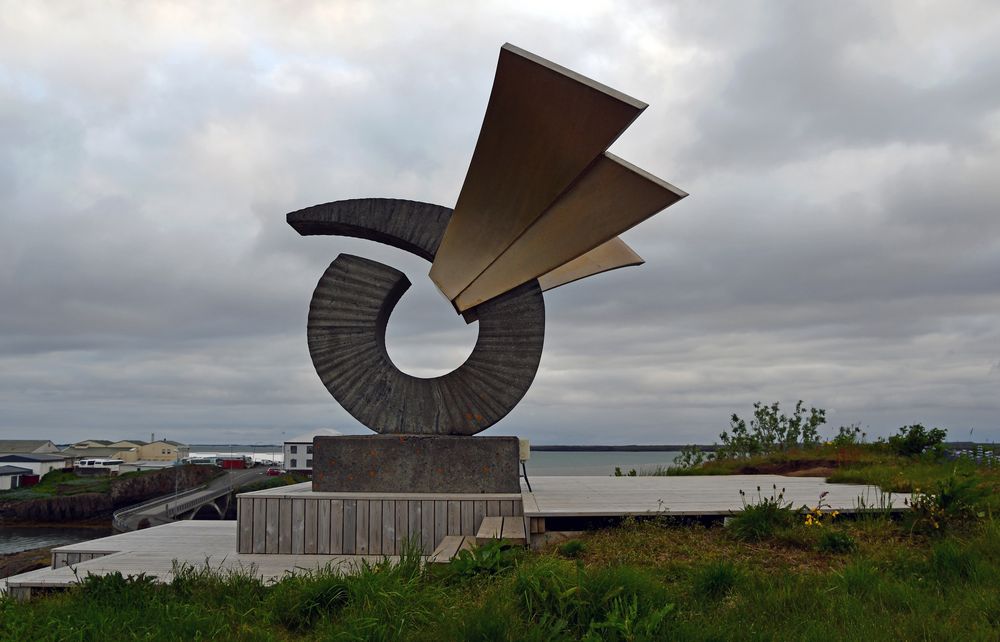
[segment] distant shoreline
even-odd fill
[[[686,448],[692,447],[692,444],[639,444],[617,445],[574,445],[552,444],[531,444],[531,450],[539,452],[678,452]],[[191,452],[232,450],[236,451],[255,451],[265,454],[270,451],[277,451],[282,449],[282,444],[190,444]],[[992,443],[957,441],[943,443],[945,447],[951,450],[973,449],[979,446],[990,447],[996,446]],[[716,444],[694,444],[694,447],[704,452],[715,452],[720,446]]]
[[[541,445],[531,444],[531,450],[539,452],[678,452],[691,445],[688,444],[663,444],[643,445],[639,444],[623,445]],[[253,445],[241,444],[225,445],[224,450],[243,451],[250,451],[255,450],[263,454],[271,450],[281,450],[281,445],[259,444]],[[212,451],[221,451],[220,444],[190,444],[191,452]],[[695,445],[702,451],[716,451],[716,445]]]
[[[688,445],[673,445],[669,444],[653,445],[539,445],[531,444],[531,450],[541,452],[677,452],[692,446]],[[713,451],[718,447],[713,445],[695,445],[695,447],[703,451]]]

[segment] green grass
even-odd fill
[[[988,508],[998,488],[994,471],[918,460],[880,462],[891,469],[891,476],[945,491],[927,508],[902,517],[875,510],[858,517],[823,517],[818,525],[808,526],[804,514],[784,508],[779,489],[764,489],[759,497],[747,498],[747,507],[768,506],[747,518],[749,536],[732,526],[683,525],[662,520],[628,521],[616,528],[596,531],[538,552],[522,552],[498,542],[463,556],[451,565],[422,566],[413,551],[398,564],[386,562],[364,566],[359,574],[343,577],[331,570],[287,578],[269,586],[245,574],[220,574],[203,569],[182,569],[171,586],[118,577],[88,580],[81,587],[24,604],[0,600],[0,640],[195,639],[269,640],[841,640],[995,640],[1000,638],[1000,523]],[[943,528],[928,528],[921,514],[942,520]],[[854,471],[876,465],[866,461]]]
[[[5,491],[0,491],[0,501],[7,500],[24,500],[67,495],[76,495],[88,493],[106,493],[110,491],[112,479],[108,476],[76,476],[72,471],[54,470],[44,475],[36,485]],[[131,476],[140,473],[130,473]]]
[[[259,481],[240,487],[238,493],[250,492],[285,486],[299,483],[309,481],[310,477],[296,473],[286,473],[282,475],[266,477]]]
[[[501,568],[478,574],[448,573],[445,567],[423,567],[412,553],[399,564],[386,562],[365,566],[359,574],[345,577],[329,571],[289,577],[269,586],[244,574],[222,574],[202,569],[182,569],[172,586],[114,576],[85,581],[81,587],[24,604],[0,600],[0,639],[63,640],[67,639],[398,640],[772,640],[883,640],[916,639],[993,640],[1000,634],[1000,529],[995,520],[973,522],[951,535],[935,538],[908,535],[898,522],[886,522],[878,533],[850,521],[824,526],[848,534],[858,542],[855,552],[834,554],[787,544],[779,538],[743,543],[721,527],[669,526],[654,522],[637,522],[587,535],[578,560],[566,560],[554,550],[525,554]]]

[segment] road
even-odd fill
[[[234,489],[257,481],[265,475],[266,468],[258,466],[250,469],[240,470],[228,470],[226,474],[212,480],[202,489],[192,492],[166,495],[144,504],[139,508],[120,511],[118,515],[127,530],[135,530],[140,522],[145,518],[152,526],[174,521],[173,516],[179,509],[182,513],[191,508],[225,495]]]

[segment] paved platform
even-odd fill
[[[821,493],[827,493],[823,500],[824,508],[850,514],[857,509],[860,496],[867,505],[878,504],[881,499],[891,500],[897,509],[903,506],[903,497],[893,497],[872,486],[827,483],[823,478],[791,477],[776,475],[755,475],[624,477],[567,476],[533,477],[529,471],[532,493],[525,486],[522,494],[525,517],[617,516],[657,514],[684,516],[725,515],[742,510],[741,490],[745,492],[748,500],[757,500],[758,486],[765,497],[771,497],[775,485],[779,491],[784,488],[784,499],[796,508],[806,505],[816,507]]]

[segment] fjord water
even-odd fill
[[[98,528],[44,527],[25,527],[2,525],[0,529],[0,555],[38,548],[61,546],[107,536],[112,534],[110,526],[106,529]]]
[[[665,467],[673,464],[674,458],[681,453],[674,451],[652,451],[638,452],[616,451],[532,451],[527,465],[528,475],[551,476],[612,476],[617,466],[625,473],[632,469],[655,468],[659,466]],[[240,445],[205,444],[191,446],[192,456],[216,456],[243,455],[252,457],[256,461],[269,459],[281,462],[282,448],[277,445],[264,445],[250,446]]]

